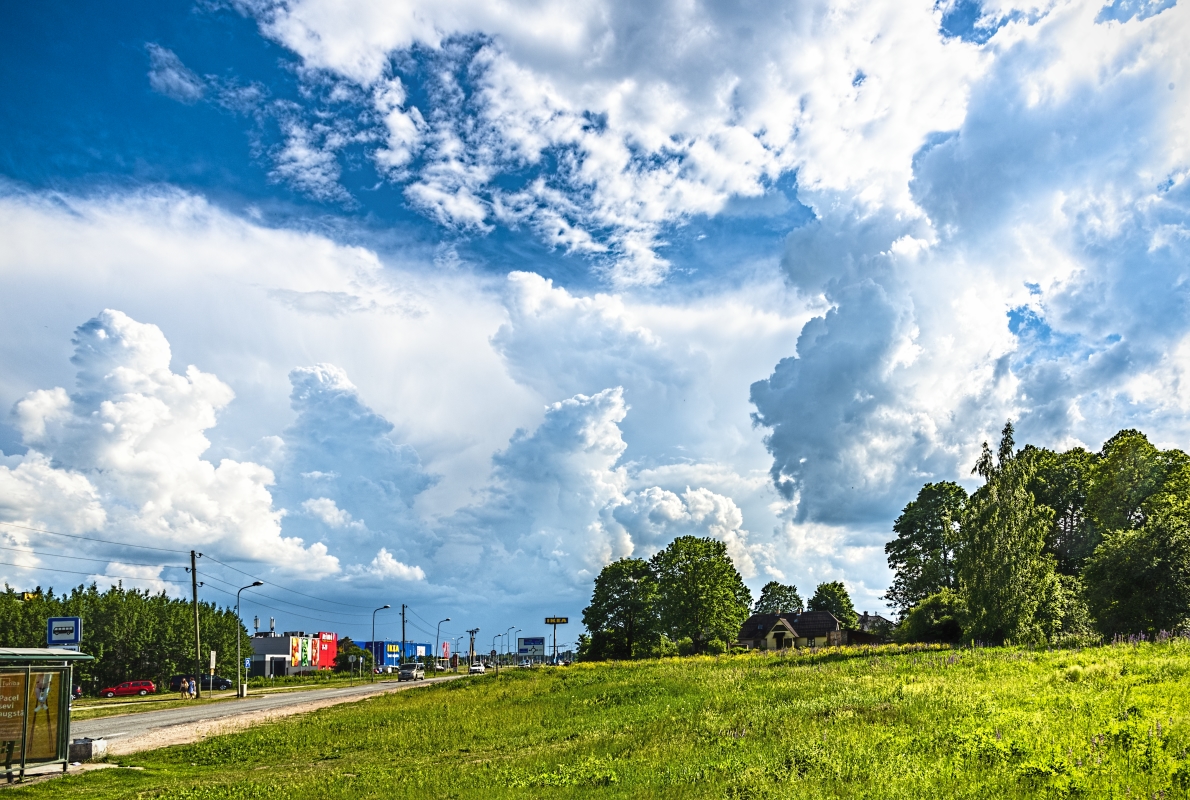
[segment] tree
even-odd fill
[[[753,609],[753,613],[762,614],[780,614],[801,612],[803,608],[803,602],[795,586],[782,584],[777,581],[771,581],[762,588],[760,597]]]
[[[338,640],[334,670],[343,672],[359,671],[370,674],[373,664],[373,654],[355,644],[353,640],[345,636]],[[351,662],[351,656],[355,656],[355,662]],[[361,667],[360,661],[364,662]]]
[[[605,658],[628,659],[648,654],[658,631],[657,607],[657,580],[648,562],[641,559],[623,558],[604,567],[596,578],[591,603],[583,612],[583,622],[592,637],[586,655],[590,659]]]
[[[928,642],[957,643],[962,639],[966,608],[961,596],[950,589],[946,588],[918,602],[908,613],[894,631],[894,640],[901,642]]]
[[[1100,457],[1079,447],[1061,453],[1028,445],[1021,451],[1020,457],[1029,460],[1033,473],[1029,488],[1036,501],[1054,510],[1054,519],[1050,530],[1046,537],[1045,550],[1054,555],[1058,572],[1068,576],[1077,576],[1085,560],[1093,551],[1098,542],[1098,532],[1087,517],[1087,499],[1093,472]]]
[[[1147,519],[1144,509],[1146,500],[1160,492],[1167,478],[1187,461],[1187,456],[1179,450],[1161,451],[1150,443],[1145,435],[1138,430],[1128,429],[1119,432],[1105,442],[1092,472],[1087,501],[1088,513],[1101,536],[1109,531],[1141,528]]]
[[[826,611],[834,615],[841,622],[843,629],[854,630],[858,625],[858,618],[849,595],[843,583],[839,581],[818,584],[814,595],[808,603],[808,609],[812,611]]]
[[[723,542],[707,537],[681,536],[649,561],[658,582],[657,605],[661,627],[676,642],[688,636],[695,652],[704,652],[707,642],[716,638],[726,642],[735,641],[740,628],[749,615],[752,597],[727,553],[726,546]]]
[[[969,618],[968,636],[985,641],[1037,641],[1044,637],[1037,611],[1053,579],[1054,558],[1044,552],[1045,540],[1053,522],[1053,510],[1037,503],[1029,489],[1033,476],[1031,461],[1013,454],[1013,428],[1010,422],[1005,425],[996,460],[986,442],[974,470],[987,482],[971,496],[960,530],[962,540],[958,562],[960,589],[967,606]]]
[[[1149,516],[1144,525],[1135,530],[1123,529],[1107,532],[1102,542],[1087,562],[1084,574],[1088,604],[1101,632],[1108,635],[1184,630],[1190,623],[1190,524],[1186,515],[1166,511]]]
[[[916,499],[908,503],[892,526],[897,537],[885,545],[889,567],[894,571],[894,581],[884,596],[902,615],[923,599],[944,589],[952,589],[955,585],[955,549],[959,524],[968,499],[966,491],[954,482],[927,483],[919,492]]]

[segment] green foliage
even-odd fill
[[[753,609],[753,613],[773,614],[796,613],[803,611],[803,602],[795,585],[783,585],[777,581],[771,581],[762,588],[760,597]]]
[[[45,647],[46,623],[50,616],[79,616],[83,621],[82,651],[96,658],[76,668],[76,679],[85,689],[94,691],[126,680],[150,679],[162,684],[173,674],[194,674],[196,661],[193,608],[190,602],[144,591],[113,586],[103,593],[94,585],[77,587],[68,594],[55,595],[51,589],[41,593],[40,587],[31,600],[23,602],[22,595],[7,585],[0,595],[0,647]],[[250,638],[232,609],[219,609],[211,603],[199,603],[202,648],[201,667],[206,670],[211,649],[217,652],[216,670],[223,675],[235,675],[236,635],[240,635],[242,651],[251,653]]]
[[[647,655],[651,644],[656,638],[659,623],[657,607],[658,582],[648,562],[641,559],[624,558],[605,566],[595,580],[591,603],[583,612],[583,623],[591,634],[585,657],[596,659],[620,658],[624,659]]]
[[[1087,499],[1088,513],[1102,535],[1110,531],[1140,528],[1146,522],[1145,503],[1149,498],[1161,491],[1167,477],[1186,462],[1186,455],[1177,450],[1161,451],[1151,444],[1143,433],[1132,429],[1120,431],[1103,445],[1100,458],[1092,469],[1091,486]]]
[[[950,589],[945,588],[917,603],[894,630],[894,639],[899,642],[923,642],[956,643],[962,641],[966,612],[966,605],[961,595]]]
[[[661,628],[672,638],[690,637],[696,652],[703,652],[708,641],[715,638],[733,642],[742,624],[748,617],[752,599],[749,591],[728,555],[725,543],[709,537],[681,536],[652,558],[650,564],[657,579],[657,606]]]
[[[894,572],[894,580],[884,597],[903,614],[923,599],[944,589],[952,589],[955,585],[955,550],[959,525],[968,499],[966,491],[954,482],[927,483],[919,492],[917,498],[908,504],[892,526],[897,537],[884,546],[889,566]]]
[[[1085,572],[1089,605],[1105,635],[1184,630],[1190,625],[1190,527],[1185,516],[1175,513],[1151,515],[1141,528],[1110,531],[1088,561]]]
[[[830,612],[839,620],[844,629],[853,630],[858,627],[858,616],[855,610],[850,597],[843,583],[839,581],[818,584],[814,595],[808,603],[808,610]]]
[[[1029,460],[1033,475],[1029,488],[1036,501],[1054,510],[1054,519],[1050,530],[1046,537],[1046,551],[1054,555],[1057,572],[1070,576],[1078,575],[1085,560],[1093,551],[1099,540],[1097,528],[1088,521],[1086,506],[1093,473],[1100,457],[1081,448],[1076,448],[1060,453],[1027,445],[1021,452],[1020,457]]]
[[[564,669],[512,670],[389,695],[121,759],[142,769],[97,770],[8,791],[15,797],[79,798],[222,798],[314,797],[338,800],[416,796],[507,798],[865,798],[929,800],[936,798],[1185,797],[1190,781],[1190,640],[1066,651],[922,646],[825,649],[792,653],[575,665]]]
[[[1045,638],[1038,612],[1045,592],[1052,582],[1054,558],[1044,552],[1045,538],[1051,527],[1054,511],[1036,503],[1029,487],[1034,474],[1030,460],[1013,455],[1012,424],[1005,425],[997,460],[994,464],[986,441],[976,469],[987,482],[972,495],[961,527],[962,545],[959,551],[959,577],[968,612],[968,636],[984,642],[1037,642]]]
[[[337,651],[334,670],[343,672],[360,671],[367,673],[373,669],[374,657],[371,652],[356,645],[353,640],[345,636],[338,640]],[[350,657],[356,655],[356,661],[353,665]],[[362,658],[363,664],[362,670],[359,663]]]

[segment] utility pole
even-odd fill
[[[400,660],[403,664],[406,660],[406,613],[407,605],[402,603],[401,610],[402,630],[401,653]]]
[[[191,566],[190,571],[192,578],[192,599],[195,629],[196,659],[196,668],[195,672],[196,678],[196,698],[201,698],[201,671],[202,667],[200,633],[200,622],[197,589],[198,587],[196,565],[196,559],[202,554],[196,554],[195,550],[190,550]]]
[[[475,635],[479,632],[479,628],[466,630],[470,637],[469,654],[469,666],[474,663],[475,643]]]

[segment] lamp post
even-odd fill
[[[376,642],[375,637],[375,621],[376,613],[380,610],[391,609],[391,604],[386,604],[373,611],[372,626],[372,638],[371,645],[372,653],[374,658],[372,679],[374,682],[374,677],[377,659],[375,646]]]
[[[508,634],[515,629],[515,625],[510,627],[506,630],[505,634],[505,651],[507,655],[509,649],[509,645]]]
[[[501,636],[501,634],[494,634],[492,642],[492,652],[498,652],[496,645],[496,639],[499,639]]]
[[[436,667],[440,664],[440,657],[438,654],[440,627],[443,622],[451,621],[450,617],[439,621],[436,630],[436,635],[434,655],[434,659]]]
[[[513,634],[512,639],[512,640],[516,640],[519,633],[522,632],[522,629],[516,629]],[[517,660],[513,660],[514,666]],[[519,647],[518,649],[518,657],[519,655]]]
[[[458,636],[453,638],[453,649],[455,654],[456,666],[456,673],[457,671],[457,667],[460,661],[459,651],[459,647],[458,643],[464,637]]]
[[[237,667],[237,697],[243,697],[247,695],[241,677],[242,664],[241,655],[241,638],[239,630],[237,630],[237,655],[236,659]],[[257,587],[264,584],[258,580],[247,586],[240,588],[237,592],[236,614],[238,623],[242,624],[240,617],[240,595],[245,589]],[[201,675],[198,680],[201,684]]]

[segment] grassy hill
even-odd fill
[[[104,770],[12,792],[12,797],[327,798],[402,797],[874,797],[1182,797],[1190,785],[1190,641],[1052,652],[1009,649],[847,649],[784,657],[748,655],[508,671],[379,698],[184,746],[124,759],[141,770]]]

